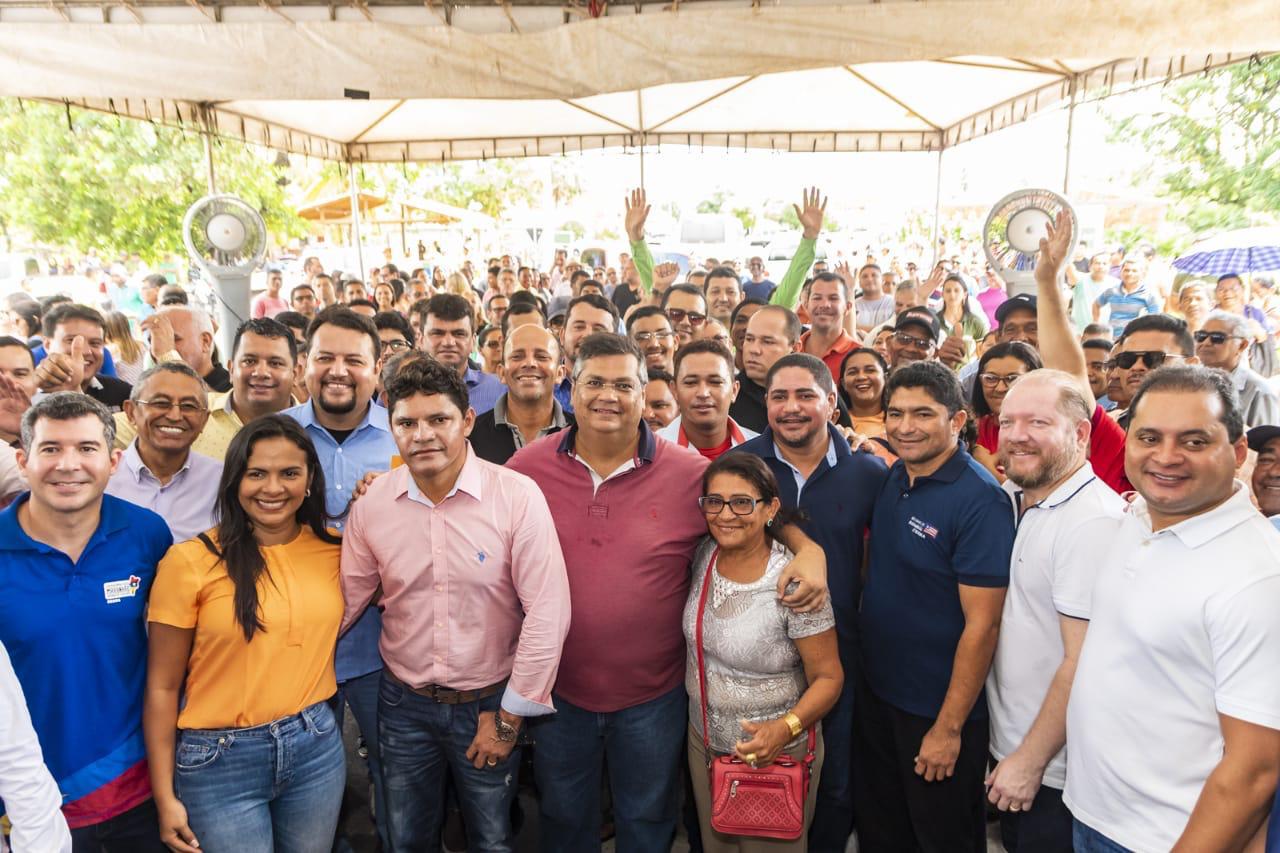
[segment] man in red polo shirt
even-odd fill
[[[850,320],[853,304],[849,298],[847,283],[836,274],[824,272],[814,276],[806,305],[811,323],[811,329],[800,337],[801,350],[822,360],[831,372],[834,381],[838,382],[841,363],[845,354],[859,344],[845,328],[846,321]]]
[[[535,480],[547,499],[566,560],[572,612],[552,701],[557,712],[531,728],[539,747],[534,770],[541,798],[542,851],[579,851],[599,848],[601,769],[607,759],[619,850],[666,850],[676,829],[680,761],[688,719],[684,683],[685,649],[681,620],[689,588],[691,558],[707,527],[697,505],[706,460],[694,451],[656,438],[641,420],[646,373],[642,354],[632,341],[612,333],[595,333],[580,343],[572,368],[576,426],[526,445],[507,465]],[[826,572],[821,550],[794,527],[787,527],[781,537],[798,556],[779,581],[779,594],[794,578],[801,586],[783,602],[802,611],[818,605],[826,595]]]

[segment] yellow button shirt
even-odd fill
[[[234,587],[222,562],[198,538],[173,546],[160,562],[150,598],[148,621],[195,631],[186,682],[186,704],[178,716],[179,729],[213,729],[253,727],[292,715],[313,704],[330,698],[336,691],[334,654],[344,604],[339,581],[340,545],[324,542],[306,527],[291,543],[261,548],[267,566],[257,585],[263,626],[248,643],[234,615]]]

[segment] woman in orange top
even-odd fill
[[[869,347],[857,347],[849,351],[842,360],[839,381],[839,394],[848,410],[854,431],[868,438],[867,447],[890,466],[898,460],[889,446],[884,419],[884,407],[883,396],[888,370],[886,360],[876,349]]]
[[[149,659],[143,726],[162,840],[178,853],[327,853],[332,843],[345,781],[345,764],[340,732],[327,700],[335,694],[334,652],[343,606],[339,582],[340,539],[325,529],[324,477],[313,445],[293,419],[272,414],[249,423],[234,437],[227,451],[217,504],[218,527],[172,548],[159,565],[149,604]]]

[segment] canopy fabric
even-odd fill
[[[742,0],[609,7],[607,16],[578,20],[559,6],[458,7],[445,25],[433,0],[411,6],[400,0],[354,0],[342,7],[300,0],[244,6],[234,0],[137,0],[109,13],[116,0],[0,0],[0,95],[50,99],[150,120],[189,126],[295,153],[356,162],[394,162],[553,154],[606,147],[677,145],[805,151],[937,151],[1007,126],[1077,96],[1201,71],[1280,48],[1280,19],[1271,0],[1235,0],[1208,10],[1202,0],[900,0],[754,6]]]

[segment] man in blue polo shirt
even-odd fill
[[[917,362],[893,372],[885,388],[887,437],[898,458],[876,500],[871,528],[869,569],[862,602],[860,625],[864,663],[854,705],[854,779],[859,838],[862,850],[986,851],[983,785],[989,736],[983,688],[993,657],[1008,578],[1015,524],[1010,500],[992,476],[957,443],[966,418],[960,384],[953,372],[938,362]]]
[[[281,413],[297,420],[311,437],[325,475],[327,513],[332,517],[330,524],[341,530],[354,492],[367,473],[388,471],[397,452],[386,409],[371,401],[376,387],[381,342],[373,322],[341,306],[322,310],[309,326],[305,382],[310,400]],[[368,747],[370,772],[374,783],[375,812],[384,850],[389,848],[382,808],[382,780],[378,760],[377,696],[383,663],[378,648],[382,622],[378,609],[371,605],[337,644],[335,667],[340,694],[351,709]]]
[[[40,399],[23,415],[18,463],[31,488],[0,515],[0,642],[9,652],[48,766],[60,790],[76,853],[163,853],[145,757],[141,718],[148,652],[143,613],[157,563],[173,542],[164,520],[151,511],[103,494],[121,453],[113,449],[115,423],[106,406],[79,392],[58,392]]]
[[[1100,322],[1102,308],[1110,308],[1109,321],[1115,339],[1123,336],[1126,324],[1141,315],[1161,313],[1160,300],[1146,286],[1142,280],[1143,270],[1138,258],[1126,258],[1120,269],[1120,284],[1103,291],[1094,302],[1092,314],[1094,322]]]
[[[819,358],[798,352],[778,359],[765,376],[768,425],[763,434],[736,449],[760,456],[775,474],[784,506],[803,510],[808,519],[800,527],[825,550],[828,568],[828,585],[835,614],[841,661],[846,673],[845,687],[836,705],[822,722],[826,754],[834,758],[824,764],[818,791],[815,815],[809,834],[810,851],[844,851],[853,826],[852,752],[853,677],[858,667],[857,618],[866,531],[870,523],[873,504],[888,474],[883,462],[869,453],[851,453],[848,444],[830,423],[836,408],[836,394],[831,372]]]

